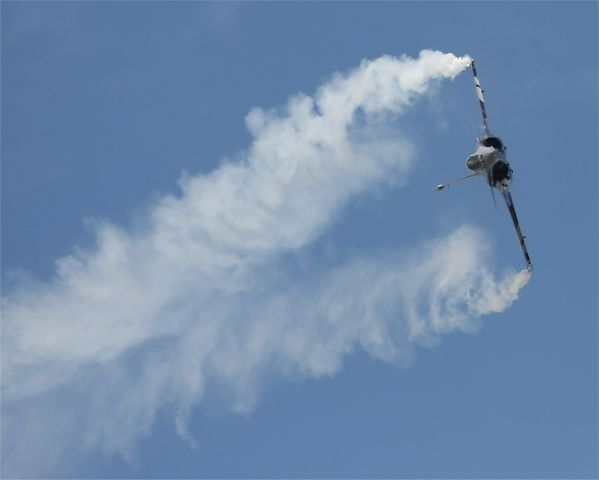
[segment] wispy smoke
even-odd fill
[[[145,229],[127,230],[108,223],[97,225],[97,245],[59,260],[54,281],[21,287],[3,299],[2,390],[5,409],[3,458],[6,472],[15,475],[28,470],[24,458],[42,454],[48,470],[66,445],[129,454],[137,439],[150,431],[159,408],[175,408],[177,430],[186,437],[186,417],[213,389],[226,397],[235,411],[247,411],[256,403],[264,376],[275,374],[315,377],[337,373],[345,356],[358,347],[386,362],[399,362],[410,355],[411,344],[430,345],[442,334],[454,330],[473,331],[481,315],[505,310],[528,280],[527,272],[509,274],[498,280],[485,267],[484,233],[472,227],[459,227],[447,237],[432,240],[413,251],[379,253],[351,260],[326,271],[290,272],[282,257],[311,243],[320,235],[350,197],[386,183],[401,184],[413,156],[413,146],[396,131],[389,135],[384,122],[404,112],[437,79],[454,77],[470,64],[468,58],[424,50],[417,59],[385,57],[365,62],[346,75],[336,74],[312,96],[293,95],[284,108],[267,111],[254,108],[245,120],[255,140],[241,156],[207,175],[183,177],[180,195],[165,197],[149,210]],[[33,439],[49,430],[62,439],[49,454],[47,444],[36,453]]]

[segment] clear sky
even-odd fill
[[[137,478],[224,477],[597,478],[598,437],[598,7],[596,2],[300,2],[296,3],[112,2],[1,2],[2,86],[2,291],[4,313],[2,335],[2,476]],[[350,133],[365,170],[342,167],[328,171],[327,155],[312,157],[300,139],[251,145],[258,133],[249,131],[244,118],[254,108],[272,109],[265,123],[285,117],[288,98],[300,92],[311,96],[337,72],[347,75],[363,61],[385,55],[417,57],[424,48],[474,57],[487,100],[490,129],[503,137],[514,173],[512,193],[535,268],[530,282],[496,314],[460,306],[454,318],[453,301],[470,303],[469,291],[499,292],[501,279],[525,266],[513,227],[500,197],[496,209],[486,184],[476,180],[435,194],[434,185],[467,174],[463,161],[473,151],[480,122],[470,71],[436,83],[398,117],[355,120]],[[434,292],[420,266],[441,270],[455,250],[458,260],[473,258],[472,277],[458,278],[448,269],[450,287],[440,299],[441,327],[427,299]],[[275,148],[274,159],[309,159],[303,180],[277,192],[259,190],[278,167],[267,162]],[[418,316],[433,333],[414,339],[401,333],[408,323],[402,300],[421,277],[424,292]],[[239,213],[252,201],[248,186],[283,202],[281,217],[261,219]],[[189,205],[213,205],[198,213],[217,226],[186,230],[196,217],[181,215],[179,182],[185,170]],[[365,305],[374,306],[364,322],[393,332],[355,333],[336,341]],[[148,256],[144,241],[155,224],[164,225],[164,257]],[[201,274],[172,275],[170,257],[193,265],[200,256]],[[15,350],[21,323],[29,338],[42,338],[31,351]],[[397,273],[406,283],[381,293],[381,279],[394,279]],[[237,247],[231,234],[246,220],[249,233]],[[88,276],[78,275],[77,257],[96,264]],[[6,351],[19,353],[24,370],[8,370],[15,360]],[[270,330],[262,338],[240,334],[262,326]],[[334,306],[342,309],[339,327],[327,316]],[[384,171],[395,150],[403,163]],[[253,224],[275,226],[264,239]],[[78,295],[92,295],[95,303],[75,304]],[[120,295],[96,289],[110,282]],[[240,177],[248,189],[226,186]],[[219,230],[223,238],[193,236]],[[369,167],[395,177],[388,183]],[[226,334],[209,336],[224,323]],[[185,242],[187,258],[176,257]]]

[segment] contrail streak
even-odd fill
[[[387,183],[401,184],[415,152],[409,140],[384,128],[385,120],[402,114],[437,79],[454,77],[469,65],[470,58],[424,50],[418,58],[384,56],[363,64],[346,74],[336,74],[312,95],[294,94],[283,109],[271,110],[253,109],[245,120],[254,140],[238,160],[224,164],[210,174],[182,177],[180,195],[165,197],[147,211],[147,227],[133,231],[108,223],[97,224],[96,245],[58,260],[55,278],[47,283],[21,286],[3,298],[2,353],[2,395],[8,417],[1,428],[12,445],[3,451],[5,472],[15,475],[35,473],[27,459],[37,455],[40,470],[47,474],[65,451],[101,450],[129,455],[139,438],[150,433],[156,413],[162,407],[175,408],[177,430],[186,437],[186,417],[212,389],[222,391],[235,411],[247,411],[256,403],[264,376],[275,374],[314,377],[337,373],[346,354],[360,347],[383,361],[398,362],[410,353],[411,345],[429,345],[450,330],[474,331],[479,316],[507,309],[528,280],[526,273],[509,274],[498,280],[485,266],[484,234],[474,227],[459,227],[447,237],[428,241],[414,251],[378,253],[353,259],[328,270],[300,274],[286,270],[280,256],[302,249],[320,236],[349,198]],[[36,439],[51,430],[62,439],[49,447]],[[57,414],[66,403],[74,414]]]

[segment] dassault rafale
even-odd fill
[[[464,177],[437,186],[435,191],[441,191],[451,185],[479,176],[484,176],[489,184],[492,194],[494,189],[500,192],[504,198],[511,216],[529,271],[532,271],[532,264],[525,241],[525,237],[521,230],[509,188],[512,181],[513,172],[506,157],[506,147],[499,137],[490,133],[487,120],[487,115],[483,93],[474,62],[473,60],[470,66],[473,73],[476,93],[482,114],[484,134],[482,138],[477,140],[477,150],[466,159],[466,166],[472,173]]]

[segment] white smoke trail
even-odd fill
[[[49,283],[23,287],[3,298],[2,379],[3,401],[14,414],[3,426],[6,435],[17,436],[8,459],[13,472],[26,467],[20,459],[31,455],[32,438],[50,428],[65,433],[57,451],[68,444],[128,453],[138,438],[150,431],[157,410],[168,405],[178,409],[177,428],[185,436],[185,418],[211,387],[225,389],[236,410],[247,410],[255,404],[263,375],[274,372],[319,376],[337,372],[345,355],[360,346],[379,359],[395,362],[408,354],[410,344],[430,344],[441,334],[454,330],[472,331],[478,316],[506,309],[529,278],[524,273],[507,275],[499,282],[482,266],[485,254],[478,230],[465,226],[408,254],[396,253],[350,261],[332,270],[300,278],[285,272],[279,255],[301,248],[316,239],[349,197],[387,182],[401,183],[414,151],[409,142],[394,133],[390,137],[382,126],[385,118],[401,114],[437,78],[453,78],[469,65],[469,58],[423,50],[418,59],[385,57],[365,62],[347,75],[337,74],[312,96],[295,95],[281,111],[252,110],[245,121],[255,139],[240,160],[223,165],[211,174],[182,178],[180,195],[165,197],[149,211],[149,227],[131,232],[105,222],[97,227],[97,247],[87,251],[79,251],[57,262],[57,277]],[[26,423],[43,399],[45,409],[65,402],[62,392],[71,392],[69,399],[80,418],[53,416],[51,421]]]

